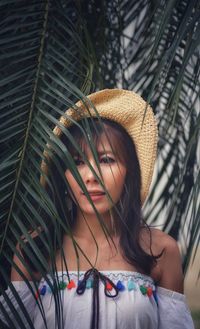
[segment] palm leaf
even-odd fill
[[[90,90],[93,65],[91,61],[90,48],[83,44],[84,30],[80,28],[80,18],[74,4],[63,9],[62,3],[57,2],[41,1],[37,2],[11,1],[8,3],[1,2],[1,56],[2,65],[1,74],[1,141],[3,146],[1,156],[1,227],[0,248],[1,264],[5,264],[1,270],[1,290],[10,308],[10,312],[6,315],[5,309],[1,306],[2,311],[8,320],[9,325],[13,328],[18,324],[21,328],[33,327],[15,288],[11,284],[9,278],[11,265],[21,274],[20,268],[11,260],[14,252],[26,268],[34,283],[35,281],[32,269],[37,269],[45,278],[45,274],[49,269],[49,265],[41,249],[45,249],[51,255],[52,267],[49,273],[55,273],[55,262],[54,258],[56,250],[48,235],[49,229],[42,215],[47,214],[52,220],[52,226],[55,231],[55,235],[59,240],[59,226],[63,225],[52,203],[40,182],[40,177],[42,170],[40,165],[47,143],[52,144],[52,130],[61,114],[77,100]],[[22,319],[3,290],[4,286],[9,286],[22,312]],[[15,247],[18,241],[31,262],[29,267]],[[38,227],[45,232],[36,243],[31,233],[37,233]],[[55,305],[59,310],[59,301],[58,290],[54,290]],[[61,153],[58,139],[56,150]],[[69,19],[72,10],[76,17]],[[23,277],[28,287],[30,286],[29,282]],[[12,3],[12,11],[9,10]]]
[[[160,139],[157,166],[157,174],[144,210],[150,224],[160,226],[180,241],[185,269],[199,241],[199,168],[198,164],[199,132],[200,123],[198,110],[199,94],[199,79],[200,7],[198,1],[149,1],[109,1],[77,2],[77,8],[74,2],[56,1],[16,1],[10,0],[0,2],[1,28],[0,49],[1,71],[0,138],[1,142],[0,187],[1,210],[0,221],[1,228],[0,243],[1,270],[2,294],[5,287],[9,285],[22,310],[25,321],[20,318],[7,299],[14,316],[21,328],[27,328],[29,318],[20,302],[19,296],[9,280],[11,265],[21,272],[12,259],[13,253],[17,254],[36,284],[31,267],[27,266],[16,247],[16,241],[20,242],[26,253],[32,260],[32,264],[47,280],[52,289],[57,284],[53,274],[56,270],[55,257],[55,246],[50,238],[49,225],[53,228],[55,238],[59,240],[61,228],[70,234],[69,227],[63,223],[48,195],[40,184],[41,162],[44,158],[43,151],[48,143],[60,158],[63,153],[62,146],[52,133],[52,129],[58,122],[60,115],[78,99],[84,99],[91,89],[117,86],[135,90],[142,94],[152,105],[158,118]],[[36,244],[30,232],[37,232],[39,227],[45,232],[40,237],[40,244]],[[74,172],[76,179],[80,180],[72,160],[66,156],[64,160]],[[51,257],[51,269],[38,245],[42,246]],[[12,316],[0,307],[10,326],[15,327]],[[54,296],[58,313],[61,308],[58,289],[55,289]],[[79,247],[74,240],[78,263]],[[45,276],[48,269],[54,283]],[[48,226],[43,214],[51,219]],[[24,278],[27,285],[31,289],[28,279]]]

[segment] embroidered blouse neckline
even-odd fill
[[[99,272],[100,272],[107,276],[113,276],[111,275],[117,276],[121,276],[119,275],[126,276],[127,278],[132,277],[143,278],[152,282],[153,284],[154,282],[153,278],[148,275],[136,271],[124,270],[99,270]],[[81,270],[82,271],[70,270],[68,272],[69,275],[76,276],[84,275],[87,271]],[[65,270],[60,270],[55,273],[59,276],[66,275],[67,275],[67,271]]]

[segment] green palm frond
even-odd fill
[[[74,5],[64,10],[59,2],[28,2],[13,2],[12,10],[10,10],[11,3],[7,4],[1,3],[1,11],[3,19],[1,21],[1,91],[1,141],[3,146],[1,154],[1,240],[1,252],[9,245],[9,236],[15,237],[15,241],[19,240],[20,234],[27,235],[27,229],[36,227],[44,221],[34,207],[34,202],[41,203],[40,194],[42,193],[39,181],[41,170],[40,165],[44,148],[49,139],[50,131],[63,111],[72,105],[74,101],[82,97],[82,92],[88,93],[91,87],[92,65],[90,49],[83,44],[80,31],[84,39],[84,32],[79,23],[80,18]],[[72,10],[75,18],[69,18]],[[79,31],[74,29],[75,25],[79,26]],[[39,222],[34,222],[36,217]],[[28,200],[31,196],[32,202]],[[31,241],[30,237],[25,237]]]
[[[49,237],[49,225],[59,241],[59,225],[63,225],[50,199],[40,183],[41,167],[41,161],[44,157],[43,152],[47,143],[52,144],[52,130],[61,114],[77,100],[83,97],[83,93],[88,93],[92,85],[93,62],[83,25],[75,4],[63,4],[58,1],[35,1],[31,2],[21,1],[11,1],[0,4],[1,20],[1,50],[0,54],[1,66],[1,125],[1,162],[0,166],[1,192],[1,217],[0,256],[2,265],[0,270],[1,282],[1,292],[6,299],[10,308],[8,315],[1,305],[1,310],[7,318],[10,327],[15,328],[9,314],[13,314],[16,322],[21,328],[27,328],[27,321],[32,329],[29,316],[25,310],[15,289],[9,279],[11,265],[22,275],[30,290],[34,293],[29,283],[12,259],[14,252],[25,266],[34,283],[33,268],[44,276],[49,268],[44,250],[51,256],[52,268],[50,272],[55,270],[55,255],[56,249]],[[6,296],[4,290],[6,286],[9,286],[18,302],[26,320],[21,319]],[[31,262],[30,265],[26,263],[15,246],[18,241]],[[45,215],[52,220],[47,224],[45,220]],[[56,148],[59,154],[59,144],[55,141]],[[36,234],[37,242],[31,233]],[[39,234],[41,229],[45,234]]]
[[[60,157],[62,153],[62,147],[52,133],[52,129],[58,122],[60,115],[76,101],[95,89],[104,88],[121,87],[137,91],[152,104],[158,119],[159,129],[159,150],[156,173],[151,193],[145,206],[144,212],[150,224],[159,225],[173,236],[180,240],[185,268],[200,239],[199,206],[199,126],[200,64],[200,6],[198,0],[142,1],[88,1],[68,2],[60,0],[20,1],[9,0],[0,2],[0,60],[1,64],[0,75],[0,139],[1,143],[0,182],[0,200],[1,204],[0,223],[0,252],[2,293],[8,284],[17,298],[17,294],[9,280],[11,266],[17,267],[11,259],[14,251],[23,262],[20,252],[16,250],[16,241],[20,242],[26,253],[32,260],[32,264],[44,277],[49,265],[40,247],[44,248],[52,257],[52,273],[55,268],[55,247],[49,237],[48,227],[44,215],[51,219],[50,223],[55,235],[59,241],[60,227],[67,231],[47,193],[40,184],[41,162],[44,157],[43,152],[48,142]],[[36,244],[30,232],[37,232],[40,228],[44,229],[44,233]],[[13,309],[15,318],[22,329],[27,327]],[[73,171],[75,165],[65,157]],[[23,310],[26,320],[30,322],[27,313]],[[32,274],[32,269],[26,265],[28,272]],[[59,299],[55,292],[55,298],[59,306]]]

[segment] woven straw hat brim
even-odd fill
[[[91,116],[96,117],[97,115],[96,110],[101,118],[105,118],[114,121],[123,126],[133,140],[136,147],[137,154],[139,161],[141,173],[141,201],[144,202],[148,194],[152,178],[155,163],[157,148],[157,123],[151,107],[139,95],[132,91],[117,89],[106,89],[87,96],[87,103],[80,101],[76,102],[74,109],[70,108],[66,112],[59,120],[64,127],[68,127],[72,124],[72,120],[78,121],[87,115],[87,117]],[[59,137],[62,133],[61,127],[56,126],[53,131],[54,134]],[[45,173],[47,173],[48,169],[43,161],[42,167]]]

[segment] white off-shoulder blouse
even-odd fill
[[[50,276],[45,280],[41,280],[37,289],[31,284],[33,288],[32,292],[25,282],[21,281],[12,282],[14,287],[18,293],[25,307],[30,318],[24,316],[19,305],[10,288],[0,298],[0,319],[9,326],[7,328],[22,328],[20,321],[24,324],[25,328],[46,329],[114,329],[194,329],[191,315],[186,302],[185,296],[181,294],[155,285],[151,277],[136,272],[124,271],[104,271],[90,270],[86,272],[67,272],[58,272],[54,280]],[[59,293],[53,293],[55,282],[59,289]],[[16,309],[18,316],[13,316],[13,307]],[[11,302],[12,306],[8,302],[8,298]],[[9,319],[5,314],[9,314]],[[11,326],[12,322],[16,326]],[[31,328],[31,321],[33,324]]]

